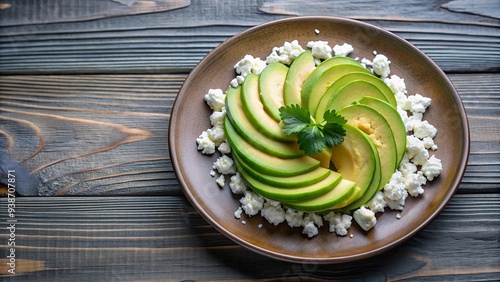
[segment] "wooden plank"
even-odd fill
[[[16,160],[22,163],[40,179],[39,193],[44,196],[57,195],[111,195],[179,194],[180,190],[169,159],[168,144],[168,129],[169,115],[175,98],[186,76],[182,75],[75,75],[71,76],[0,76],[0,149],[6,151]],[[451,78],[462,98],[468,114],[471,133],[471,154],[465,176],[459,189],[459,193],[499,191],[500,185],[500,129],[498,125],[500,113],[500,74],[450,74]]]
[[[134,16],[119,16],[106,13],[107,9],[99,10],[93,6],[96,1],[78,1],[78,6],[72,2],[55,0],[39,2],[35,5],[33,0],[26,0],[18,7],[9,1],[10,8],[0,9],[0,74],[14,74],[59,73],[63,74],[80,73],[187,73],[211,50],[224,40],[246,29],[267,21],[299,15],[319,15],[348,17],[368,22],[389,30],[411,42],[437,62],[440,67],[449,72],[480,71],[498,71],[500,63],[500,23],[498,19],[485,16],[453,12],[433,1],[424,2],[412,0],[400,1],[389,6],[377,1],[366,2],[338,1],[333,4],[326,4],[321,1],[226,1],[223,5],[218,2],[195,2],[185,8],[167,11],[135,15],[132,7],[129,12]],[[94,12],[100,19],[89,21],[84,18]],[[120,5],[118,1],[97,1],[113,5]],[[56,17],[56,11],[66,11],[63,17]],[[22,8],[25,14],[32,10],[30,17],[19,14]],[[498,7],[493,5],[491,11],[500,13]]]
[[[69,281],[85,275],[86,281],[151,280],[193,280],[302,279],[356,281],[364,279],[390,281],[410,280],[415,281],[446,280],[490,280],[500,274],[498,234],[500,211],[500,194],[479,194],[475,195],[455,195],[442,213],[427,227],[406,243],[388,252],[362,261],[337,265],[299,264],[283,262],[258,255],[234,243],[219,233],[201,218],[183,197],[164,196],[160,197],[121,197],[99,198],[86,197],[18,198],[16,202],[16,257],[18,272],[16,281],[31,279],[38,281]],[[0,258],[0,272],[5,279],[6,258]],[[0,230],[7,230],[5,213],[1,213]],[[9,236],[6,232],[0,232],[0,240],[5,242]],[[0,244],[3,253],[6,248],[6,244]]]

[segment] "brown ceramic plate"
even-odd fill
[[[179,93],[172,110],[169,137],[170,154],[179,181],[185,194],[197,211],[220,232],[241,245],[264,255],[283,260],[296,262],[335,263],[351,261],[369,257],[390,249],[410,238],[434,219],[446,205],[456,190],[463,176],[469,154],[469,131],[465,111],[456,90],[443,72],[424,54],[406,41],[385,30],[354,20],[329,17],[298,17],[269,22],[247,30],[225,41],[205,57],[189,75]],[[233,66],[247,54],[265,59],[272,49],[296,38],[304,48],[310,40],[327,40],[331,46],[347,42],[353,46],[355,51],[349,56],[373,59],[373,51],[387,55],[391,61],[391,73],[404,78],[410,94],[419,93],[432,99],[432,104],[423,117],[439,129],[435,141],[440,148],[433,153],[443,162],[443,173],[425,186],[425,193],[417,198],[409,197],[401,219],[397,219],[394,210],[377,214],[378,223],[371,231],[365,232],[354,223],[349,230],[353,237],[340,237],[328,232],[327,226],[321,227],[319,236],[309,239],[301,234],[302,228],[289,228],[286,222],[275,227],[259,216],[248,217],[244,216],[239,220],[234,218],[234,212],[239,206],[239,196],[233,196],[228,186],[221,190],[209,173],[217,156],[202,155],[197,149],[195,140],[202,131],[210,127],[209,118],[211,111],[202,98],[210,87],[227,89],[231,80],[235,77]],[[317,35],[315,29],[321,31]]]

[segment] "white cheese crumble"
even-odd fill
[[[344,45],[336,45],[333,47],[333,51],[335,55],[335,56],[339,56],[346,57],[347,56],[354,51],[353,46],[347,43],[342,44]]]
[[[247,187],[238,171],[236,174],[235,174],[230,177],[230,181],[229,186],[233,194],[244,194],[245,191],[247,191]]]
[[[264,202],[264,198],[258,194],[255,193],[251,191],[248,190],[244,192],[244,196],[240,200],[241,206],[247,215],[251,216],[255,215],[263,208]]]
[[[374,58],[372,62],[372,66],[375,73],[379,75],[383,81],[390,73],[390,62],[386,56],[381,54],[377,54]]]
[[[378,191],[374,196],[365,206],[375,213],[380,212],[384,212],[385,208],[387,205],[386,201],[385,201],[383,192],[382,191]]]
[[[389,182],[384,186],[383,191],[384,195],[384,199],[388,207],[394,210],[403,210],[408,193],[403,183],[403,177],[401,172],[396,171],[392,176]]]
[[[243,212],[243,209],[240,207],[238,207],[238,208],[234,213],[235,218],[240,219],[241,219],[241,216]]]
[[[442,164],[441,160],[432,155],[422,166],[421,169],[422,172],[429,181],[431,181],[436,177],[442,172]]]
[[[236,173],[236,169],[234,165],[234,163],[232,159],[226,155],[223,155],[217,159],[213,164],[213,168],[217,170],[218,173],[223,174],[232,174]]]
[[[319,232],[317,227],[316,227],[312,221],[308,221],[304,226],[302,233],[307,235],[310,239],[311,238],[315,236],[318,235]]]
[[[319,40],[320,41],[310,41],[307,43],[307,47],[311,49],[312,55],[317,59],[327,59],[332,57],[332,48],[329,46],[327,41],[323,41]]]
[[[198,145],[197,149],[202,151],[200,152],[203,154],[213,154],[215,151],[215,142],[211,140],[207,132],[208,131],[203,131],[200,135],[196,140],[196,141]]]
[[[329,230],[330,232],[335,233],[340,236],[344,236],[347,235],[347,229],[349,229],[351,225],[352,221],[352,216],[346,214],[336,213],[332,211],[324,215],[324,219],[329,222]]]
[[[244,79],[247,75],[251,73],[260,74],[267,64],[266,61],[261,60],[259,57],[254,58],[252,55],[245,55],[244,58],[237,62],[234,66],[235,71],[238,75],[230,82],[231,86],[236,87],[243,83]]]
[[[278,62],[286,65],[290,65],[301,53],[305,51],[300,45],[296,39],[291,42],[285,42],[283,46],[279,47],[273,47],[272,52],[266,59],[267,64],[276,63]]]
[[[293,228],[294,227],[298,227],[302,226],[304,214],[304,212],[295,210],[290,208],[288,208],[287,210],[286,208],[285,219],[286,221],[289,226]]]
[[[367,231],[374,227],[376,225],[377,221],[376,217],[374,212],[368,209],[363,206],[360,207],[360,208],[355,211],[354,210],[353,217],[358,224],[363,230]]]
[[[209,89],[208,93],[206,94],[205,94],[204,98],[206,102],[210,107],[212,110],[217,111],[221,111],[225,104],[225,98],[226,96],[224,92],[220,89]]]
[[[216,180],[216,182],[220,187],[224,187],[225,183],[225,179],[224,175],[220,175]]]
[[[277,225],[285,221],[285,210],[280,206],[282,205],[278,202],[267,199],[266,200],[261,211],[261,215],[270,223],[274,225]]]

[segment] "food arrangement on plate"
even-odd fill
[[[248,54],[234,65],[235,77],[226,91],[220,88],[207,89],[204,99],[213,113],[209,116],[211,127],[201,132],[195,143],[201,154],[220,154],[209,172],[220,187],[228,186],[234,195],[241,195],[239,208],[234,212],[235,220],[241,219],[243,213],[250,217],[260,215],[273,225],[286,224],[292,228],[302,228],[302,233],[311,238],[319,234],[318,228],[329,223],[329,231],[340,236],[347,236],[353,220],[365,231],[371,230],[377,223],[376,214],[389,210],[403,211],[408,196],[417,197],[424,193],[425,185],[439,176],[443,168],[441,160],[431,153],[439,148],[434,141],[438,129],[423,117],[432,100],[407,88],[403,77],[391,73],[390,55],[379,54],[373,50],[373,58],[353,58],[349,56],[355,49],[346,42],[330,42],[323,40],[310,40],[304,48],[294,38],[269,50],[269,55],[264,59]]]

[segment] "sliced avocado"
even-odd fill
[[[283,64],[279,63],[273,63],[266,66],[260,74],[259,83],[260,97],[265,110],[269,115],[277,121],[281,121],[279,110],[280,107],[284,106],[284,87],[285,81],[289,68]]]
[[[348,73],[355,72],[364,72],[371,73],[367,69],[358,64],[359,65],[351,64],[341,64],[339,65],[335,65],[324,71],[310,88],[303,88],[301,94],[302,106],[308,109],[312,116],[315,117],[316,110],[319,102],[321,98],[328,88],[339,78]]]
[[[406,148],[406,129],[400,115],[395,108],[388,103],[384,101],[370,97],[364,97],[358,101],[359,103],[373,108],[383,115],[389,124],[392,130],[396,144],[397,154],[397,168],[402,161]]]
[[[341,77],[334,82],[327,90],[322,97],[318,105],[316,112],[316,117],[320,115],[325,112],[327,108],[331,103],[329,102],[332,96],[337,90],[345,85],[350,82],[357,80],[364,80],[373,84],[383,93],[386,99],[385,100],[395,107],[397,103],[394,95],[392,91],[381,79],[376,76],[369,74],[365,72],[352,72]]]
[[[309,199],[299,201],[287,202],[283,202],[284,205],[289,207],[300,211],[311,212],[319,212],[327,210],[339,203],[350,196],[355,190],[356,184],[353,182],[342,178],[340,182],[332,189],[326,193],[322,195]]]
[[[258,180],[253,177],[243,169],[239,168],[239,172],[245,181],[253,191],[267,198],[284,203],[290,201],[296,201],[310,199],[326,193],[333,189],[342,178],[340,174],[330,171],[327,177],[320,181],[310,185],[293,188],[282,188],[271,185],[269,185]],[[236,159],[235,163],[236,163],[237,169],[240,165]]]
[[[284,188],[294,188],[298,187],[311,185],[320,181],[326,178],[330,174],[330,170],[325,168],[319,167],[309,172],[302,174],[294,176],[286,176],[286,177],[264,174],[255,170],[239,158],[238,155],[233,152],[233,159],[237,160],[241,168],[252,177],[259,181],[269,185]]]
[[[384,116],[369,106],[358,104],[345,107],[338,113],[347,119],[347,123],[359,129],[368,135],[375,145],[379,154],[381,170],[381,178],[378,191],[387,183],[396,169],[397,155],[395,140],[390,126]]]
[[[226,106],[227,116],[238,133],[241,136],[249,143],[258,149],[269,154],[284,158],[293,158],[302,156],[304,153],[295,142],[281,142],[274,139],[270,138],[257,129],[247,116],[243,109],[241,97],[241,87],[239,86],[236,88],[230,87],[226,94]]]
[[[331,67],[336,65],[347,64],[362,66],[359,62],[351,58],[347,57],[336,56],[325,60],[318,65],[314,70],[307,78],[304,82],[301,92],[302,92],[304,96],[309,96],[310,90],[322,74]]]
[[[306,50],[299,55],[291,64],[287,75],[284,87],[284,101],[285,105],[301,104],[301,94],[302,87],[304,82],[314,70],[316,66],[315,65],[314,58],[310,50]]]
[[[339,110],[366,96],[374,97],[380,99],[385,99],[385,97],[382,93],[376,86],[371,83],[364,80],[356,80],[348,83],[340,88],[332,95],[326,110]],[[323,120],[323,113],[317,111],[316,116],[317,120]],[[328,93],[329,89],[325,94]]]
[[[363,195],[362,190],[360,187],[356,186],[354,190],[351,194],[350,196],[338,203],[333,206],[330,207],[329,210],[334,210],[332,211],[340,210],[358,199]]]
[[[286,159],[271,155],[261,151],[250,144],[241,136],[238,133],[234,128],[230,120],[226,116],[224,123],[224,129],[226,137],[232,149],[238,156],[255,170],[266,174],[278,176],[292,176],[302,174],[314,170],[320,166],[320,162],[308,156],[304,156],[296,158],[290,158]]]
[[[322,150],[322,151],[315,154],[311,155],[311,157],[320,161],[320,166],[324,168],[330,168],[330,161],[332,153],[332,152],[331,148],[326,148]]]
[[[296,140],[291,136],[285,135],[280,124],[269,115],[265,110],[260,98],[259,89],[259,75],[251,73],[246,76],[242,86],[242,106],[247,116],[254,126],[265,135],[273,139],[286,142],[293,142]]]
[[[368,136],[359,129],[350,124],[345,124],[346,135],[344,138],[344,142],[332,148],[332,155],[331,160],[338,172],[342,174],[343,178],[354,182],[361,188],[363,195],[371,186],[372,188],[371,194],[378,190],[381,172],[380,160],[378,151],[373,142]]]
[[[342,174],[343,178],[355,182],[361,191],[358,198],[352,197],[331,209],[337,209],[346,207],[346,209],[354,209],[366,203],[378,190],[380,186],[381,174],[381,163],[378,151],[374,143],[366,134],[356,127],[346,123],[344,127],[346,131],[346,135],[344,138],[344,142],[332,148],[332,162],[335,166],[338,172]]]

